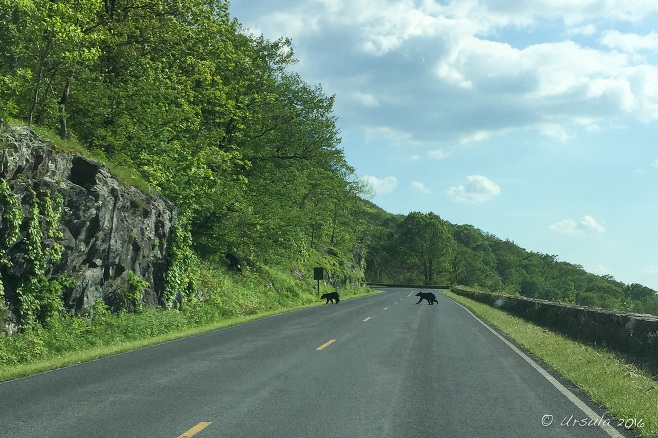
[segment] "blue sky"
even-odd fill
[[[347,160],[374,189],[373,202],[391,213],[434,212],[454,224],[469,224],[532,251],[559,256],[559,260],[577,264],[596,274],[608,274],[625,283],[640,283],[658,290],[658,28],[658,3],[653,0],[444,0],[232,0],[229,11],[252,33],[271,39],[291,37],[298,62],[294,67],[308,84],[320,84],[326,94],[336,96],[335,111]]]

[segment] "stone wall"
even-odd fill
[[[476,301],[496,307],[527,320],[582,342],[599,345],[621,353],[651,360],[658,358],[658,316],[637,314],[564,304],[530,298],[465,290],[460,288],[452,288],[453,292]]]
[[[12,266],[1,266],[0,271],[5,290],[5,301],[11,311],[16,302],[16,289],[30,268],[21,240],[25,238],[28,218],[35,193],[53,199],[59,194],[63,197],[64,204],[59,229],[63,234],[63,239],[58,239],[64,248],[61,261],[54,266],[49,266],[47,274],[52,277],[64,272],[78,281],[73,289],[66,293],[65,306],[71,312],[83,310],[99,299],[110,301],[110,295],[126,285],[129,270],[151,285],[145,296],[145,301],[152,305],[158,304],[162,296],[171,232],[177,216],[175,208],[160,196],[153,194],[147,195],[132,186],[123,186],[110,173],[106,166],[82,156],[55,151],[51,142],[43,139],[27,127],[12,128],[0,122],[0,178],[7,180],[13,196],[17,199],[26,218],[21,228],[21,236],[15,244],[3,249]],[[0,204],[0,220],[4,208]]]

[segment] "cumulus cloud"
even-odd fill
[[[421,182],[416,181],[412,181],[410,185],[411,185],[412,190],[418,193],[423,194],[431,194],[431,191]]]
[[[605,32],[601,42],[609,48],[618,49],[625,52],[634,53],[640,51],[658,51],[658,34],[652,32],[646,35],[628,34],[623,34],[616,30],[611,30],[606,32]]]
[[[414,145],[418,143],[410,133],[390,127],[384,126],[364,126],[363,129],[367,139],[385,139],[392,142],[393,144],[402,145]]]
[[[595,264],[593,265],[589,265],[585,267],[586,271],[590,272],[597,275],[610,275],[611,271],[610,270],[607,266],[600,264]]]
[[[480,203],[488,201],[499,195],[501,191],[500,187],[486,177],[479,175],[472,175],[467,177],[467,182],[461,185],[450,187],[447,191],[447,195],[457,202],[472,203]]]
[[[586,215],[579,221],[572,219],[565,219],[552,224],[548,227],[553,231],[562,234],[571,235],[589,233],[605,233],[606,230],[604,226],[599,223],[592,215]]]
[[[383,178],[379,178],[374,176],[365,176],[361,178],[374,190],[375,194],[386,194],[390,193],[394,191],[398,184],[397,178],[393,176],[388,176]]]
[[[568,31],[569,34],[574,35],[581,35],[590,36],[595,35],[597,31],[596,26],[592,24],[587,25],[573,28]]]
[[[427,152],[427,156],[432,159],[440,160],[445,158],[449,156],[449,153],[442,149],[434,149],[436,150],[431,150]]]
[[[374,96],[375,95],[358,92],[357,92],[353,94],[354,101],[355,100],[359,103],[364,106],[371,107],[378,106],[379,104],[378,99]]]
[[[244,7],[258,12],[257,28],[273,39],[281,35],[290,36],[300,61],[297,68],[310,83],[322,82],[330,93],[336,93],[343,128],[356,126],[368,137],[386,138],[396,144],[429,146],[438,142],[466,143],[530,129],[540,134],[567,141],[574,128],[607,127],[611,119],[629,118],[649,122],[658,120],[658,66],[643,56],[658,46],[658,34],[652,32],[646,35],[623,34],[613,28],[620,21],[637,21],[658,11],[658,3],[653,0],[574,1],[570,0],[521,0],[510,2],[495,0],[425,1],[367,0],[265,1],[255,0]],[[556,29],[543,41],[522,39],[514,44],[499,41],[501,33],[530,33],[548,24]],[[565,35],[574,35],[574,41],[564,40]],[[596,26],[612,30],[600,33]],[[601,42],[587,46],[585,41]]]

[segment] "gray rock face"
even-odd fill
[[[64,237],[58,240],[64,248],[60,262],[47,268],[47,275],[51,277],[65,272],[78,281],[76,285],[65,297],[65,306],[70,311],[79,311],[89,307],[100,298],[109,303],[117,290],[125,289],[129,270],[152,286],[145,295],[146,304],[155,305],[161,301],[172,229],[178,214],[171,204],[158,195],[146,195],[134,187],[123,187],[110,173],[104,165],[81,156],[54,151],[51,144],[27,128],[10,128],[0,122],[0,177],[7,181],[13,194],[17,198],[26,217],[21,228],[21,237],[10,247],[3,249],[12,266],[0,266],[9,311],[16,302],[16,289],[29,272],[31,261],[27,259],[21,240],[25,238],[33,195],[30,188],[40,196],[50,196],[53,201],[58,193],[63,197],[64,204],[59,227]],[[5,242],[3,236],[0,224],[0,246]],[[5,208],[0,204],[0,220]]]

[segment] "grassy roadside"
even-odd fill
[[[472,310],[475,314],[505,333],[519,345],[539,358],[551,368],[578,387],[596,403],[604,407],[615,418],[629,419],[643,422],[643,427],[633,427],[636,432],[647,438],[658,438],[658,382],[649,375],[633,365],[623,361],[619,356],[611,352],[591,347],[575,342],[502,311],[449,292],[444,292],[448,297]]]
[[[81,318],[63,318],[45,328],[40,328],[10,337],[0,332],[0,382],[59,368],[203,333],[295,310],[323,305],[325,301],[304,293],[303,299],[286,301],[269,308],[256,306],[248,309],[235,309],[237,314],[226,316],[226,303],[217,303],[194,307],[182,311],[155,309],[146,310],[138,314],[123,314],[97,313],[91,321]],[[341,300],[346,300],[379,292],[365,287],[340,288]],[[232,302],[232,306],[238,306],[249,298],[243,290],[234,292],[241,295],[239,299]],[[321,292],[330,292],[323,287]],[[263,291],[255,291],[258,296]]]

